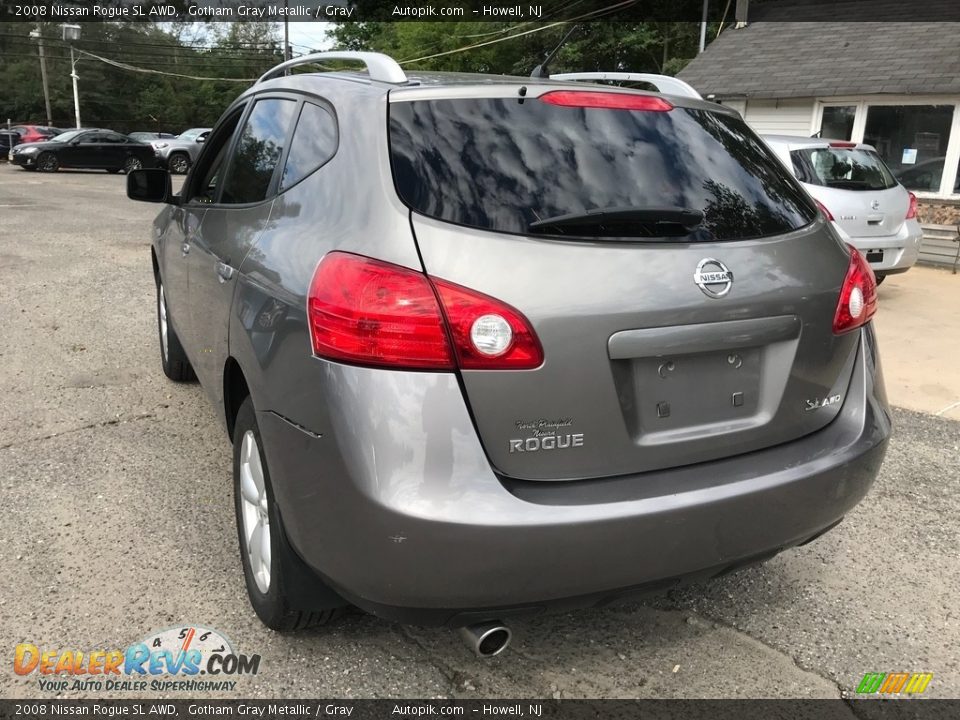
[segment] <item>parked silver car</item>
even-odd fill
[[[671,96],[566,80],[436,73],[408,76],[392,58],[372,53],[330,52],[281,63],[236,99],[212,132],[177,196],[166,170],[135,172],[127,183],[130,198],[165,203],[150,232],[162,369],[171,380],[199,378],[233,442],[234,495],[242,566],[251,603],[268,627],[288,630],[325,622],[345,601],[395,621],[467,627],[472,647],[483,656],[499,652],[510,638],[503,620],[546,610],[602,605],[673,586],[682,579],[715,577],[813,539],[836,525],[866,494],[881,465],[891,428],[872,321],[878,299],[874,277],[861,253],[840,241],[809,196],[737,114],[677,85]],[[283,73],[295,65],[349,58],[366,62],[369,72]]]
[[[845,141],[777,135],[764,135],[764,139],[784,163],[804,185],[843,239],[858,248],[867,258],[880,284],[888,274],[906,272],[917,260],[923,233],[917,217],[917,197],[900,184],[872,146]]]
[[[158,139],[151,142],[156,151],[161,164],[175,174],[186,174],[196,160],[205,140],[211,129],[207,128],[192,128],[172,139]]]

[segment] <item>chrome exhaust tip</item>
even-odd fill
[[[511,630],[499,621],[490,621],[462,627],[459,632],[470,649],[479,657],[487,658],[497,655],[507,648],[511,640],[512,636]]]

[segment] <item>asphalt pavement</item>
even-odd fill
[[[158,208],[126,200],[123,176],[77,172],[44,175],[0,167],[0,589],[0,697],[132,697],[124,692],[41,690],[36,673],[22,677],[12,673],[10,660],[17,642],[53,649],[121,648],[160,629],[193,623],[219,629],[240,652],[261,654],[259,674],[238,678],[236,691],[209,693],[210,697],[619,697],[837,697],[851,694],[866,672],[933,672],[929,697],[960,697],[960,616],[956,593],[960,583],[960,422],[929,414],[897,409],[896,430],[882,473],[868,497],[831,534],[752,569],[627,606],[539,617],[514,623],[515,641],[502,656],[485,661],[474,658],[453,631],[396,625],[355,612],[328,627],[292,635],[279,635],[260,626],[246,600],[238,554],[231,493],[230,446],[198,384],[174,385],[160,373],[149,250],[150,222]]]

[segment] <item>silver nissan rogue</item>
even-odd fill
[[[880,469],[891,428],[872,320],[877,304],[875,277],[862,255],[840,241],[811,198],[734,111],[706,101],[677,79],[631,74],[592,74],[531,78],[433,73],[407,76],[392,59],[373,53],[333,52],[279,64],[239,97],[211,132],[178,195],[164,170],[137,170],[127,180],[130,198],[166,203],[152,229],[162,370],[173,380],[199,379],[233,441],[235,502],[242,563],[251,604],[268,627],[287,631],[327,621],[347,603],[394,621],[462,627],[481,656],[500,652],[509,640],[509,619],[550,609],[602,605],[697,578],[711,578],[809,541],[833,527],[863,498]],[[362,61],[367,72],[283,73],[308,62]],[[592,81],[645,79],[661,92],[644,92]]]

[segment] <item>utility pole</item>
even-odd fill
[[[76,62],[73,43],[80,39],[80,25],[63,24],[63,37],[64,41],[70,42],[71,64],[71,74],[73,90],[76,128],[80,130],[81,126],[78,87],[78,76],[76,72]]]
[[[708,0],[703,0],[702,18],[700,26],[700,33],[698,54],[704,52],[706,41],[708,11]]]
[[[35,30],[31,31],[30,36],[37,39],[40,62],[42,85],[44,97],[46,113],[46,124],[52,127],[52,116],[49,92],[48,80],[43,39],[41,32],[41,26],[38,24]]]
[[[284,0],[284,7],[285,11],[284,18],[284,61],[287,61],[291,59],[291,50],[289,42],[289,17],[286,13],[289,0]],[[284,74],[289,75],[290,73],[288,69]]]

